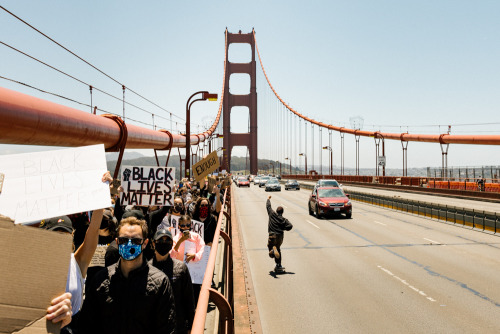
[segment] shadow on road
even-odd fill
[[[280,278],[277,276],[286,275],[295,275],[295,273],[293,272],[281,271],[283,272],[277,272],[273,270],[274,271],[270,271],[269,274],[271,276],[274,278]]]

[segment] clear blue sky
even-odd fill
[[[177,115],[184,117],[186,99],[197,90],[221,91],[224,53],[224,30],[250,32],[254,27],[266,71],[279,94],[301,113],[332,124],[350,127],[349,117],[360,116],[365,120],[363,129],[387,132],[444,133],[448,124],[453,124],[451,134],[500,134],[500,1],[387,1],[196,1],[33,1],[3,0],[2,5],[121,82]],[[121,96],[121,87],[53,44],[4,12],[0,11],[1,40],[117,96]],[[90,102],[88,87],[66,78],[0,45],[0,74],[86,103]],[[498,165],[500,148],[463,145],[450,145],[448,165]],[[260,157],[271,158],[266,114],[272,103],[260,72],[258,81]],[[438,144],[409,143],[408,167],[440,166],[441,152]],[[203,124],[216,115],[218,103],[196,103],[192,111],[194,123]],[[400,168],[402,157],[400,142],[386,142],[387,167]],[[84,110],[79,106],[0,79],[1,86]],[[362,155],[360,167],[372,167],[374,163],[374,139],[362,138],[360,144]],[[121,114],[122,105],[95,92],[93,104],[107,110]],[[127,100],[167,118],[167,113],[127,93]],[[354,166],[354,138],[346,135],[346,166]],[[230,61],[248,61],[245,47],[235,47],[230,50]],[[235,132],[243,132],[247,127],[247,116],[240,112],[231,125]],[[127,116],[151,123],[151,116],[128,107]],[[243,92],[248,83],[237,77],[231,80],[231,92]],[[0,145],[0,153],[22,152],[22,148]],[[339,161],[339,135],[334,133],[335,162]],[[170,129],[169,122],[157,118],[157,125]],[[458,124],[491,123],[483,126],[458,126]],[[323,164],[328,164],[327,156],[323,153]],[[245,151],[237,150],[232,154],[243,155]]]

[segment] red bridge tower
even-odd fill
[[[234,146],[248,146],[250,164],[250,173],[256,175],[258,170],[257,143],[257,107],[256,74],[255,43],[253,31],[247,34],[242,34],[240,30],[237,34],[230,33],[226,31],[227,36],[226,55],[226,67],[223,109],[223,143],[225,150],[223,154],[223,167],[230,172],[231,153]],[[232,133],[230,128],[231,112],[232,107],[245,106],[249,108],[250,126],[250,133]],[[252,52],[252,59],[250,63],[230,63],[228,59],[228,50],[231,43],[246,43],[250,44]],[[250,75],[250,93],[245,95],[235,95],[230,93],[229,88],[229,82],[230,76],[235,73],[242,73]]]

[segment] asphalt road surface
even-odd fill
[[[310,190],[270,192],[252,185],[250,189],[233,187],[237,212],[246,249],[262,326],[265,333],[500,333],[500,237],[491,234],[353,201],[353,219],[339,218],[318,219],[308,214],[307,205]],[[286,232],[282,249],[285,273],[274,274],[274,260],[268,257],[267,242],[267,214],[264,203],[270,194],[273,209],[280,205],[284,207],[284,215],[295,225],[291,232]]]

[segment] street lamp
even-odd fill
[[[190,155],[191,151],[190,146],[190,107],[194,102],[207,100],[212,101],[217,101],[218,95],[216,94],[212,94],[206,91],[198,91],[189,97],[186,104],[186,143],[185,166],[185,177],[190,178]],[[191,99],[198,94],[202,94],[202,97],[194,100],[191,103]]]
[[[300,153],[299,156],[304,156],[305,158],[305,173],[307,176],[307,155],[304,153]]]
[[[330,175],[333,175],[333,153],[332,153],[333,151],[331,147],[329,146],[325,146],[321,148],[326,149],[328,149],[330,152]]]
[[[287,157],[286,156],[285,160],[289,160],[289,174],[291,175],[292,174],[291,163],[291,159]]]

